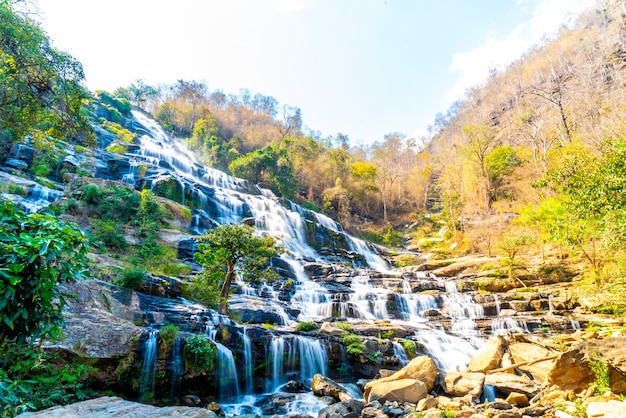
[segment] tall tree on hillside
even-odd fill
[[[0,148],[6,148],[12,141],[22,138],[30,129],[39,129],[58,138],[64,139],[73,138],[85,143],[93,143],[93,134],[87,119],[81,112],[84,101],[90,97],[89,93],[82,85],[84,74],[81,64],[67,53],[55,49],[42,29],[28,17],[17,13],[12,7],[12,2],[0,1],[0,125],[2,129],[0,136]]]
[[[462,127],[462,133],[466,143],[470,155],[478,167],[478,173],[483,183],[484,197],[484,203],[487,208],[491,208],[491,183],[486,164],[486,159],[495,142],[495,135],[492,129],[488,125],[466,125]]]
[[[245,282],[259,282],[277,279],[277,273],[269,267],[271,257],[277,256],[281,249],[272,236],[256,236],[252,227],[242,224],[234,224],[232,225],[221,225],[198,238],[199,243],[199,251],[196,255],[196,259],[206,270],[193,281],[189,293],[204,302],[210,304],[218,300],[220,309],[223,314],[228,314],[228,298],[231,286],[237,276]]]

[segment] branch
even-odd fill
[[[487,374],[492,373],[503,372],[519,367],[533,364],[546,361],[553,360],[559,357],[562,354],[560,353],[542,358],[526,361],[514,364],[503,368],[490,370],[486,372]]]

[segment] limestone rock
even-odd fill
[[[539,345],[530,343],[520,342],[522,343],[515,343],[510,345],[508,349],[511,354],[512,358],[514,364],[545,358],[554,355],[555,352]],[[555,359],[538,362],[533,364],[517,367],[521,370],[529,372],[535,380],[542,382],[546,380],[548,375],[554,364]]]
[[[498,368],[500,364],[506,348],[506,340],[501,336],[497,336],[497,337],[488,341],[471,359],[467,369],[468,372],[476,372],[485,373],[486,371]]]
[[[448,371],[444,373],[443,385],[446,392],[451,395],[461,397],[467,395],[478,397],[482,392],[485,379],[485,375],[482,373],[478,373],[458,372]]]
[[[436,398],[429,396],[429,397],[422,399],[417,403],[416,410],[418,412],[422,412],[426,410],[434,408],[438,406],[438,401]]]
[[[345,389],[335,382],[327,377],[320,374],[315,374],[312,380],[311,389],[315,395],[320,396],[329,396],[338,401],[347,401],[353,399],[353,398]]]
[[[388,401],[407,402],[415,404],[424,398],[425,398],[428,392],[426,385],[421,381],[413,379],[401,379],[388,382],[380,382],[366,389],[365,397],[365,401],[369,403],[374,400],[378,400],[379,402]]]
[[[337,327],[328,322],[323,322],[319,329],[318,328],[318,333],[323,334],[340,337],[342,335],[347,332]]]
[[[524,407],[529,406],[529,402],[528,397],[524,394],[515,392],[511,392],[506,398],[506,402],[512,405],[514,405],[518,407]]]
[[[149,405],[124,400],[118,397],[105,397],[107,396],[67,405],[55,407],[40,411],[21,414],[20,417],[29,418],[39,417],[54,418],[63,418],[83,416],[90,416],[94,417],[103,416],[114,416],[118,418],[155,417],[160,417],[183,416],[191,418],[218,418],[215,413],[206,409],[197,407],[176,406],[164,407],[161,408]]]
[[[611,400],[607,402],[592,402],[587,405],[587,418],[613,418],[626,417],[626,402],[615,400]]]
[[[485,383],[494,386],[497,395],[507,396],[512,392],[523,393],[529,397],[533,397],[539,393],[541,386],[538,382],[532,380],[526,376],[519,376],[501,372],[495,373],[488,373],[485,378]]]
[[[579,392],[588,388],[589,384],[595,380],[595,376],[588,364],[585,358],[585,354],[580,345],[579,347],[573,348],[559,356],[554,363],[552,368],[547,377],[547,385],[556,387],[561,390]]]
[[[402,369],[397,373],[403,372],[406,377],[424,382],[428,391],[432,390],[437,376],[437,369],[431,357],[427,356],[418,356],[413,359]]]

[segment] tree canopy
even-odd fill
[[[266,235],[255,235],[253,227],[243,224],[234,224],[230,225],[221,225],[197,238],[199,242],[199,252],[195,254],[196,260],[206,269],[190,285],[189,292],[194,298],[210,305],[215,305],[218,301],[221,313],[228,314],[228,298],[231,285],[236,276],[247,282],[255,282],[268,281],[277,278],[277,273],[271,269],[269,264],[271,257],[277,256],[281,250],[273,237]]]

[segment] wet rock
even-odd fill
[[[389,417],[381,410],[373,407],[364,407],[361,413],[361,417],[364,418],[385,418]]]
[[[332,325],[332,323],[328,322],[327,322],[322,323],[322,324],[318,330],[318,333],[323,334],[339,337],[346,333],[346,331]]]
[[[349,394],[343,387],[332,380],[320,374],[315,374],[312,381],[311,388],[315,395],[320,396],[329,396],[338,401],[345,401],[353,399],[352,395]]]
[[[506,341],[503,336],[498,336],[490,340],[485,344],[481,348],[471,359],[467,369],[468,372],[476,372],[485,373],[486,371],[498,368],[500,364],[507,345]]]
[[[201,406],[202,402],[198,396],[194,395],[186,395],[181,398],[182,403],[187,406]]]
[[[318,418],[336,418],[340,417],[345,418],[357,418],[361,416],[361,412],[363,408],[363,402],[358,400],[351,399],[345,401],[339,402],[324,408],[318,412]]]
[[[477,397],[481,395],[486,376],[482,373],[456,372],[448,371],[446,372],[442,372],[443,376],[443,387],[447,394],[460,397],[467,395]]]
[[[308,391],[309,390],[305,384],[301,381],[290,380],[289,382],[288,382],[279,389],[282,391],[288,393],[303,393]]]

